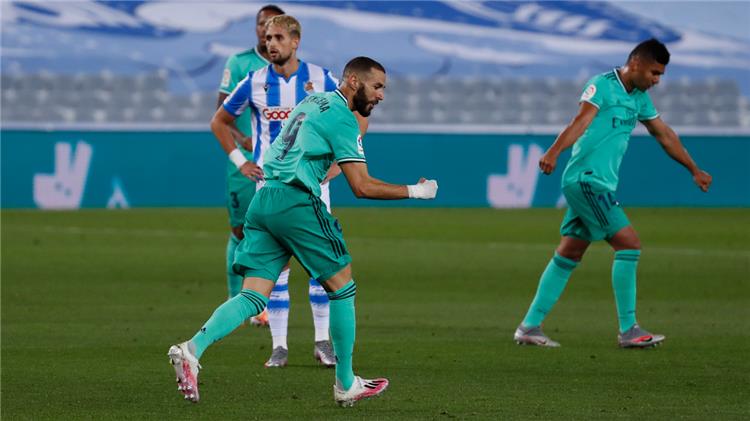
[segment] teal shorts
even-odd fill
[[[584,176],[577,182],[564,186],[562,190],[568,204],[568,208],[560,228],[561,235],[581,239],[591,242],[603,239],[607,241],[623,228],[629,226],[630,222],[615,196],[615,192],[605,187],[595,180]]]
[[[256,192],[256,183],[251,180],[242,174],[231,161],[227,161],[227,179],[225,195],[226,204],[228,212],[230,225],[231,227],[242,226],[244,221],[247,210]]]
[[[327,280],[351,263],[351,258],[343,238],[341,225],[329,212],[321,199],[308,191],[270,179],[257,193],[251,203],[244,224],[244,239],[236,249],[233,269],[236,273],[249,277],[258,277],[275,281],[290,258],[294,256],[310,275],[320,282]]]

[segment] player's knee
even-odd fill
[[[236,226],[231,228],[232,233],[238,240],[242,240],[244,237],[243,226],[239,225],[241,226]]]
[[[556,249],[556,253],[561,256],[574,261],[579,262],[581,261],[585,253],[585,249],[581,249],[566,247],[559,247]]]
[[[321,282],[321,284],[327,292],[334,292],[341,288],[351,281],[352,277],[351,264],[349,264],[338,272],[325,281]]]
[[[641,250],[641,243],[639,237],[636,232],[631,226],[622,230],[609,240],[609,242],[616,251],[621,250]]]
[[[635,250],[641,250],[641,244],[640,240],[637,236],[635,237],[629,241],[628,248],[628,249]]]
[[[558,255],[577,262],[581,261],[585,253],[587,248],[587,244],[582,242],[562,241],[560,245],[557,247],[556,252]]]

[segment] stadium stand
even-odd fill
[[[213,113],[216,99],[216,92],[195,92],[185,95],[170,92],[165,71],[130,76],[115,75],[106,71],[95,74],[55,75],[45,72],[26,75],[2,75],[2,125],[43,123],[88,124],[134,124],[145,123],[200,124],[208,121]],[[562,125],[568,121],[574,111],[583,82],[553,78],[539,79],[524,78],[498,79],[409,78],[390,78],[386,98],[372,118],[373,123],[389,124],[520,125]],[[689,80],[680,79],[665,82],[653,89],[652,98],[666,120],[676,126],[731,127],[750,127],[750,107],[735,81],[722,79]]]

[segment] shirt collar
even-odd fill
[[[619,84],[625,92],[627,94],[631,94],[627,90],[620,78],[618,70],[619,70],[619,68],[615,68],[613,71],[616,77]]]
[[[344,101],[348,108],[349,104],[347,98],[343,95],[339,89],[337,88],[334,92]]]
[[[283,75],[276,72],[274,68],[273,63],[269,63],[268,67],[269,67],[271,74],[279,78],[283,79],[287,82],[300,73],[304,64],[303,61],[298,59],[298,69],[287,78]]]

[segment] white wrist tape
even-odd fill
[[[229,154],[229,158],[235,165],[238,169],[242,167],[248,160],[240,150],[239,148],[236,148]]]
[[[438,186],[436,180],[428,180],[423,183],[419,183],[414,185],[407,185],[408,192],[409,198],[422,199],[432,199],[436,197]]]

